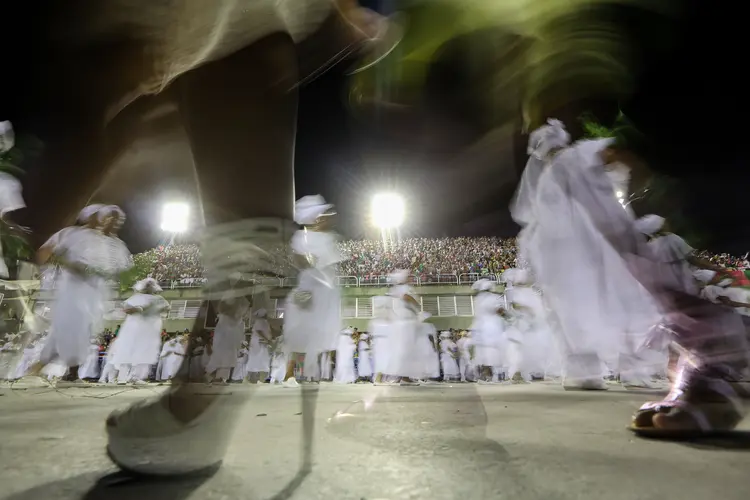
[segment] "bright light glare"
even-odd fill
[[[400,226],[404,222],[405,214],[405,204],[403,198],[397,194],[387,193],[375,195],[372,200],[371,211],[372,222],[377,227],[381,229],[394,229]]]
[[[617,191],[616,194],[617,198],[619,199],[624,197],[624,193],[621,191]]]
[[[175,233],[182,233],[187,231],[190,208],[187,203],[177,202],[173,202],[171,203],[166,203],[163,208],[161,228],[163,231]]]

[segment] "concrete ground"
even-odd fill
[[[670,443],[637,439],[625,429],[632,412],[643,402],[658,395],[626,391],[614,385],[608,393],[566,392],[550,382],[519,386],[442,385],[415,387],[338,386],[323,384],[318,388],[312,469],[308,472],[301,468],[302,423],[301,390],[262,386],[230,386],[231,396],[243,412],[222,470],[206,480],[159,482],[125,479],[106,458],[103,422],[110,410],[164,390],[160,386],[134,389],[117,387],[0,389],[0,499],[58,500],[79,499],[103,500],[262,499],[393,500],[416,499],[443,500],[501,499],[694,500],[748,500],[750,489],[750,418],[732,440]],[[314,398],[315,387],[304,394]],[[196,387],[199,394],[213,390]]]

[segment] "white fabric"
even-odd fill
[[[167,302],[162,296],[140,293],[135,293],[124,302],[124,308],[142,308],[143,312],[128,314],[115,340],[110,348],[108,360],[120,370],[120,365],[152,365],[158,363],[161,347],[162,312],[169,306]]]
[[[212,348],[212,352],[205,372],[209,374],[223,368],[230,369],[236,367],[237,353],[241,346],[245,336],[245,330],[244,319],[250,307],[248,300],[243,297],[233,297],[229,295],[220,302],[220,309],[224,311],[219,313],[216,327],[214,331]]]
[[[472,289],[479,291],[489,291],[495,286],[495,282],[488,279],[481,279],[472,284]]]
[[[318,218],[332,208],[333,205],[326,203],[325,199],[319,195],[310,195],[299,199],[295,204],[295,214],[294,218],[295,222],[301,225],[311,225],[315,223]]]
[[[471,356],[471,352],[470,349],[473,345],[472,339],[468,336],[464,336],[459,338],[456,343],[459,355],[459,360],[458,358],[460,376],[462,381],[470,380],[476,378],[475,369],[475,363]]]
[[[236,381],[243,381],[248,375],[247,363],[248,359],[248,350],[246,347],[242,347],[238,352],[236,365],[233,371],[232,370],[231,380]]]
[[[248,351],[247,362],[247,370],[249,373],[262,372],[270,372],[271,356],[266,342],[271,338],[271,332],[269,322],[264,318],[256,318],[253,323],[250,343]],[[260,337],[263,336],[264,342]]]
[[[357,376],[368,378],[373,375],[373,369],[369,345],[362,335],[358,344],[357,350],[358,354]]]
[[[334,382],[346,384],[355,382],[356,376],[354,364],[354,355],[356,346],[351,336],[351,330],[346,329],[339,337],[338,345],[336,351],[336,360],[335,367]]]
[[[157,380],[168,380],[177,376],[186,354],[187,340],[180,338],[175,338],[166,342],[163,347],[161,353],[161,370],[157,374]]]
[[[32,366],[39,361],[43,347],[43,342],[39,341],[27,347],[23,352],[21,359],[17,365],[16,364],[15,372],[12,378],[17,379],[21,378],[27,375]]]
[[[298,286],[291,292],[286,302],[285,329],[285,346],[287,353],[298,352],[316,356],[322,352],[336,349],[341,326],[340,311],[340,291],[336,281],[336,264],[342,259],[336,247],[336,237],[333,233],[308,231],[296,231],[292,239],[291,245],[294,252],[300,255],[308,256],[314,266],[303,270],[299,274]],[[296,294],[306,292],[312,296],[306,304],[298,304],[293,299]]]
[[[545,293],[546,301],[555,317],[565,352],[578,354],[589,353],[616,363],[625,332],[648,328],[656,309],[655,303],[630,272],[622,256],[623,252],[637,253],[645,242],[642,236],[635,230],[632,218],[612,195],[612,184],[603,167],[599,152],[612,141],[611,140],[582,141],[558,153],[540,177],[534,206],[536,225],[534,232],[523,242],[538,283]]]
[[[0,153],[4,153],[8,151],[14,147],[15,141],[15,136],[12,124],[10,121],[0,121]]]
[[[498,310],[506,304],[501,296],[490,292],[482,292],[474,298],[475,317],[470,329],[472,333],[472,340],[475,347],[475,364],[481,366],[502,366],[505,362],[507,347],[507,338],[505,320],[498,314]]]
[[[440,361],[444,379],[453,378],[457,378],[460,374],[458,365],[453,356],[457,351],[457,344],[448,338],[442,338],[440,342]]]
[[[93,343],[89,348],[89,354],[84,363],[78,368],[78,378],[83,380],[86,379],[98,379],[100,376],[99,355],[100,353],[99,346]]]
[[[667,233],[649,241],[648,246],[657,262],[661,263],[664,271],[669,274],[671,282],[677,284],[681,291],[693,295],[697,295],[699,291],[695,281],[695,276],[687,260],[688,257],[694,253],[694,249],[683,239],[677,235],[672,233]]]
[[[153,278],[146,278],[139,281],[135,284],[133,288],[135,292],[142,293],[149,289],[154,293],[158,293],[163,292],[157,281]]]
[[[653,214],[648,215],[644,216],[635,221],[635,225],[637,230],[646,235],[650,236],[659,231],[663,227],[665,220],[664,218]]]
[[[396,270],[389,275],[389,282],[393,284],[405,284],[408,278],[409,274],[409,270]]]
[[[26,206],[22,196],[22,190],[21,183],[13,176],[4,172],[0,172],[0,214],[2,214],[23,208]]]
[[[430,337],[437,341],[437,332],[435,326],[430,323],[422,322],[420,326],[421,330],[418,336],[417,343],[417,350],[416,357],[421,360],[423,368],[423,373],[422,378],[440,378],[440,357],[439,353]]]
[[[118,374],[117,370],[114,365],[108,362],[107,362],[106,357],[103,361],[103,366],[99,380],[99,383],[115,383],[117,380]]]

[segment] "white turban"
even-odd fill
[[[663,227],[665,220],[662,216],[651,214],[642,217],[635,221],[635,226],[638,231],[646,235],[652,235],[659,231]]]
[[[547,120],[547,124],[537,129],[530,134],[527,153],[537,158],[542,159],[553,149],[567,146],[570,142],[570,137],[561,121],[551,118]]]
[[[83,208],[80,212],[77,219],[79,222],[84,223],[88,221],[91,217],[98,214],[104,206],[103,204],[92,204]]]
[[[134,285],[133,290],[139,293],[141,293],[150,289],[153,293],[158,293],[162,292],[162,289],[154,278],[146,278],[139,281]]]
[[[389,281],[394,284],[403,284],[407,281],[409,274],[409,270],[400,269],[402,270],[397,270],[393,272],[389,275]]]
[[[490,280],[485,278],[486,279],[481,279],[477,281],[472,285],[472,289],[479,291],[489,291],[495,286],[494,282]]]
[[[301,198],[296,202],[294,219],[297,224],[304,225],[309,225],[314,224],[317,219],[333,207],[333,205],[326,203],[325,199],[320,195],[309,195]]]
[[[15,143],[15,139],[13,127],[10,121],[0,121],[0,153],[4,153],[8,151],[13,148]]]

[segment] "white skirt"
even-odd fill
[[[242,345],[244,338],[244,324],[241,318],[237,319],[224,315],[219,315],[219,319],[214,332],[212,351],[210,359],[206,368],[206,373],[211,373],[221,368],[234,368],[236,365],[238,352]]]
[[[292,291],[286,303],[286,312],[284,328],[285,353],[293,353],[318,354],[325,351],[336,350],[341,327],[340,308],[340,292],[335,283],[334,276],[323,273],[316,269],[305,269],[300,274],[300,286]],[[309,303],[301,305],[293,301],[294,294],[299,291],[309,292],[311,296]]]

